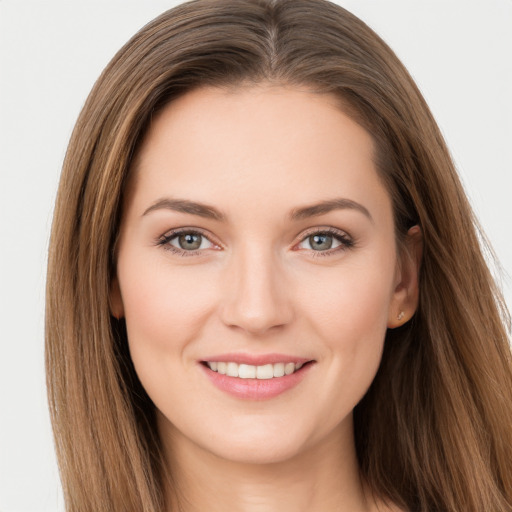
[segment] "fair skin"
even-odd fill
[[[168,499],[183,511],[284,512],[358,512],[389,509],[369,497],[359,476],[352,425],[352,411],[370,385],[379,366],[386,330],[407,322],[413,314],[417,303],[418,230],[410,230],[407,242],[416,258],[397,255],[391,200],[373,164],[373,141],[368,133],[343,113],[335,97],[292,88],[263,85],[249,88],[196,90],[169,104],[154,120],[139,152],[124,207],[111,300],[112,314],[126,319],[130,353],[139,378],[156,407],[159,431],[174,484]],[[247,363],[247,371],[274,363],[274,373],[286,361],[305,364],[292,374],[265,379],[222,376],[212,363],[231,362],[230,368],[243,372],[235,363]]]

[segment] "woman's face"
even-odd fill
[[[386,329],[398,325],[397,316],[403,309],[409,319],[410,286],[397,259],[391,200],[372,162],[373,145],[370,135],[341,111],[335,97],[290,88],[264,86],[227,91],[210,87],[194,91],[169,104],[154,120],[139,153],[125,203],[118,249],[117,276],[112,287],[112,312],[126,319],[130,353],[141,383],[156,406],[160,432],[178,446],[189,445],[233,461],[273,462],[287,459],[334,439],[351,439],[352,410],[369,387],[380,363]]]

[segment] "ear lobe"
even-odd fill
[[[409,229],[404,242],[404,248],[401,255],[399,255],[399,267],[397,273],[397,282],[390,305],[388,317],[388,328],[395,328],[400,326],[407,322],[414,314],[417,308],[419,296],[419,275],[423,251],[423,240],[421,228],[416,225]]]
[[[118,320],[124,317],[124,307],[121,294],[119,283],[117,276],[115,276],[112,280],[110,288],[109,299],[109,305],[111,314]]]

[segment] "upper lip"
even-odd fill
[[[290,355],[276,353],[264,354],[231,353],[226,354],[221,354],[205,358],[201,361],[206,362],[233,362],[239,364],[244,364],[256,366],[260,366],[268,364],[285,363],[291,363],[289,362],[304,364],[313,360],[311,359]]]

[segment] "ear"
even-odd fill
[[[409,229],[402,247],[402,253],[398,255],[398,259],[394,292],[390,305],[388,317],[388,328],[395,328],[400,326],[409,321],[417,309],[419,296],[419,275],[421,264],[423,249],[423,239],[420,227],[416,225]]]
[[[112,280],[110,287],[109,300],[110,311],[112,315],[118,320],[124,317],[124,307],[121,294],[119,283],[117,276],[115,276]]]

